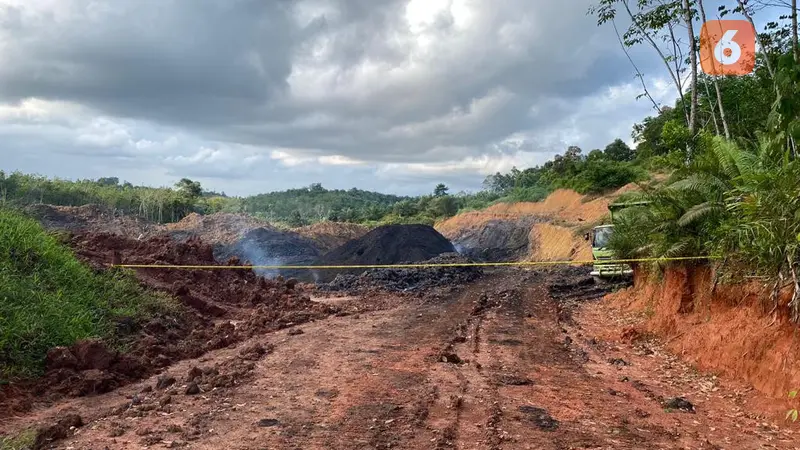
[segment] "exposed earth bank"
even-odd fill
[[[599,224],[608,214],[608,205],[621,195],[639,189],[636,185],[630,184],[604,197],[591,197],[566,189],[557,189],[541,202],[498,203],[483,210],[466,212],[437,223],[435,228],[452,242],[458,251],[472,258],[485,261],[551,261],[562,260],[585,261],[591,260],[591,248],[582,236],[593,226]]]
[[[791,292],[782,292],[776,308],[770,299],[771,287],[757,281],[730,284],[715,281],[713,269],[705,264],[689,268],[671,268],[662,276],[638,271],[636,287],[618,292],[608,297],[605,307],[628,324],[627,334],[632,338],[653,335],[668,341],[667,348],[695,365],[701,370],[746,381],[763,393],[778,400],[788,410],[791,403],[787,401],[787,393],[800,388],[800,342],[797,325],[789,323],[788,301]]]

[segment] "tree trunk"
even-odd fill
[[[798,47],[798,21],[797,4],[797,0],[792,0],[791,8],[792,10],[791,16],[792,20],[792,37],[793,53],[794,59],[796,63],[800,60],[800,50]]]
[[[684,92],[684,87],[683,80],[680,75],[681,71],[681,64],[686,60],[679,45],[679,41],[675,35],[674,31],[674,27],[672,23],[668,23],[667,26],[673,49],[671,59],[674,66],[674,73],[678,74],[677,78],[678,86],[678,91],[682,93]],[[687,107],[684,96],[681,94],[680,101],[681,107],[684,113],[685,121],[687,128],[690,124],[690,113]]]
[[[720,134],[720,130],[715,107],[714,103],[711,99],[711,96],[707,81],[703,82],[707,97],[709,100],[709,105],[713,123],[714,125],[715,133],[718,137]]]
[[[727,122],[723,105],[722,97],[717,76],[712,76],[711,78],[715,89],[717,101],[717,106],[719,111],[720,119],[722,123],[724,132],[726,139],[730,139],[731,137],[729,127]],[[703,0],[698,0],[698,5],[700,10],[702,21],[705,23],[707,20],[704,7]],[[716,126],[716,119],[715,124]]]
[[[697,49],[693,23],[693,16],[691,6],[689,0],[683,0],[685,21],[688,29],[690,57],[691,73],[691,100],[690,113],[689,130],[693,136],[697,128],[697,105],[698,101],[697,82]]]
[[[726,139],[731,139],[731,135],[730,131],[723,106],[721,91],[718,83],[716,77],[714,79],[714,85],[716,92],[721,121]]]

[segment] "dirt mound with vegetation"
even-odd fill
[[[374,229],[360,238],[350,241],[326,254],[318,260],[317,265],[363,265],[408,263],[425,261],[442,254],[455,252],[454,245],[432,227],[425,225],[385,225]],[[339,273],[359,274],[365,270],[354,269],[345,271],[325,270],[314,271],[319,281],[330,281]]]
[[[47,229],[74,232],[80,231],[103,232],[118,234],[134,238],[149,237],[160,231],[161,226],[134,215],[127,215],[118,210],[114,210],[104,206],[93,204],[75,207],[71,206],[57,206],[41,204],[27,206],[24,212],[36,219]]]
[[[608,206],[611,202],[611,197],[592,198],[567,189],[559,189],[552,192],[544,201],[538,202],[499,203],[491,206],[484,211],[489,214],[536,215],[542,216],[571,223],[580,222],[593,222],[598,220],[608,213]]]
[[[665,338],[669,351],[680,355],[701,370],[745,381],[766,395],[785,399],[788,392],[796,390],[800,387],[800,373],[796,369],[800,363],[800,344],[797,339],[797,326],[790,323],[787,303],[791,293],[785,292],[774,311],[769,301],[771,287],[757,282],[734,284],[715,282],[712,268],[704,266],[690,268],[680,267],[670,268],[661,276],[637,270],[635,287],[609,295],[603,304],[618,313],[635,314],[636,320],[631,320],[625,333],[633,338],[653,334]]]
[[[179,360],[198,357],[209,351],[226,347],[256,335],[326,316],[337,311],[335,307],[313,302],[296,280],[282,278],[270,280],[259,277],[251,270],[183,270],[159,268],[144,268],[134,270],[135,277],[145,286],[173,297],[181,303],[172,313],[154,315],[144,323],[123,316],[116,319],[125,336],[127,351],[123,354],[108,349],[105,343],[78,343],[71,347],[55,349],[48,355],[47,371],[42,378],[31,382],[12,383],[0,389],[0,412],[27,409],[36,401],[49,402],[65,396],[79,396],[103,393],[149,375]],[[194,236],[181,244],[165,235],[139,241],[110,233],[76,233],[70,241],[78,256],[99,272],[119,270],[109,268],[110,264],[163,265],[216,265],[212,247]]]
[[[362,293],[377,290],[393,292],[421,292],[436,288],[449,286],[456,287],[473,281],[483,276],[483,270],[479,267],[432,267],[428,268],[369,269],[359,276],[350,274],[339,274],[331,283],[322,283],[317,285],[317,290],[324,292],[335,292]],[[446,253],[424,262],[424,264],[454,264],[469,263],[474,262],[456,253]]]
[[[325,221],[302,227],[293,229],[293,231],[301,235],[314,241],[321,253],[325,253],[343,245],[349,241],[360,238],[370,230],[366,227],[358,224]]]

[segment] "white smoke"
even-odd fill
[[[244,240],[239,245],[239,249],[244,259],[257,266],[274,266],[283,265],[284,261],[277,257],[272,257],[265,252],[258,244],[255,240]],[[268,278],[274,278],[281,274],[278,269],[263,269],[255,268],[254,271],[256,275]]]

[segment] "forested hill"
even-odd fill
[[[323,188],[321,184],[316,183],[304,188],[261,194],[244,198],[235,207],[243,212],[249,213],[272,221],[313,222],[327,220],[352,222],[364,220],[378,220],[390,212],[394,204],[410,198],[362,190],[355,188],[348,190],[330,190]]]

